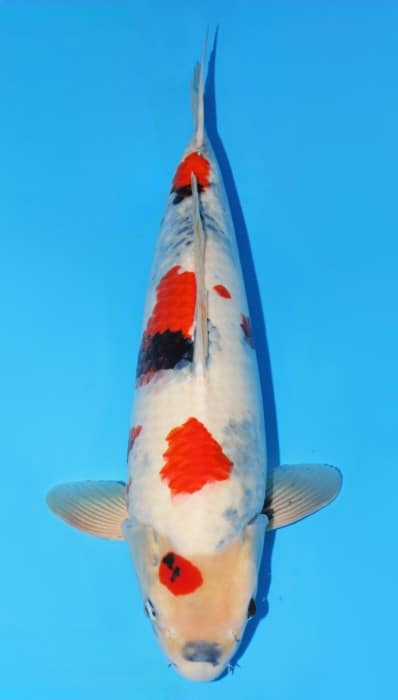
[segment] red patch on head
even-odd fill
[[[251,347],[254,348],[254,342],[252,334],[251,324],[250,320],[246,315],[242,314],[241,318],[242,320],[240,326],[242,329],[246,340]]]
[[[219,284],[220,285],[215,285],[213,288],[219,295],[220,296],[224,298],[229,299],[231,298],[231,295],[228,289],[224,286]]]
[[[188,560],[174,552],[170,552],[163,557],[159,567],[159,580],[165,586],[175,595],[185,595],[193,592],[202,585],[203,579],[200,570]]]
[[[156,297],[156,302],[144,333],[145,336],[150,336],[167,331],[181,331],[185,337],[191,337],[190,331],[193,324],[195,311],[196,299],[196,275],[192,272],[180,272],[180,266],[173,266],[162,278],[157,286]]]
[[[139,426],[134,426],[130,429],[128,441],[127,458],[128,460],[129,454],[134,445],[135,441],[138,437],[142,430],[142,425],[137,425]]]
[[[200,490],[203,486],[209,483],[228,479],[233,465],[223,452],[221,447],[204,425],[196,419],[191,417],[182,425],[171,430],[167,436],[169,446],[163,456],[166,460],[166,464],[160,471],[161,478],[167,481],[173,495],[193,493]]]
[[[209,186],[210,164],[208,160],[198,153],[194,152],[189,155],[179,164],[173,180],[173,190],[176,191],[186,187],[191,186],[191,175],[194,173],[200,187],[205,188]]]

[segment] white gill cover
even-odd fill
[[[195,368],[195,348],[191,360],[178,363],[174,368],[145,372],[139,364],[130,433],[128,507],[130,517],[170,538],[180,553],[209,553],[228,543],[263,507],[266,482],[265,439],[256,354],[250,332],[250,321],[234,230],[220,175],[213,152],[206,138],[199,155],[210,164],[207,183],[203,187],[198,177],[199,209],[204,234],[203,259],[198,259],[194,222],[195,203],[190,191],[188,196],[176,194],[176,187],[170,193],[160,229],[145,308],[143,326],[143,342],[158,299],[159,284],[174,267],[180,272],[194,272],[205,288],[207,312],[207,358],[204,366]],[[167,438],[172,430],[185,424],[192,417],[202,424],[221,448],[224,455],[233,464],[229,478],[208,483],[193,493],[174,493],[160,473],[165,465],[165,453],[169,445]],[[183,154],[180,164],[192,153],[198,153],[194,138]],[[191,331],[194,347],[198,340],[194,320]]]

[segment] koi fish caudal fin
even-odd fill
[[[336,468],[331,466],[318,464],[280,466],[269,473],[267,492],[263,512],[268,518],[268,531],[291,524],[319,510],[332,501],[339,493],[342,482],[341,472]],[[122,524],[128,517],[126,498],[126,488],[124,482],[112,481],[84,481],[59,485],[48,491],[47,502],[51,510],[64,521],[76,528],[89,534],[106,539],[123,540]]]
[[[205,66],[207,42],[208,32],[206,32],[203,48],[201,63],[195,63],[191,87],[191,105],[195,129],[196,146],[198,150],[203,146],[204,136],[204,70]]]

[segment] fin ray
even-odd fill
[[[124,482],[112,481],[83,481],[60,484],[54,487],[48,492],[46,499],[49,507],[53,513],[75,528],[97,537],[114,540],[124,540],[121,528],[122,522],[128,517]]]
[[[304,464],[300,465],[286,465],[278,467],[271,472],[268,477],[267,491],[263,511],[269,518],[268,531],[291,524],[316,512],[332,501],[339,493],[342,482],[341,472],[335,467],[322,464]]]

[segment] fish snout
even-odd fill
[[[202,640],[186,642],[181,650],[181,656],[178,664],[176,664],[176,670],[184,677],[190,680],[197,681],[210,681],[220,676],[224,669],[226,664],[222,648],[219,644]]]

